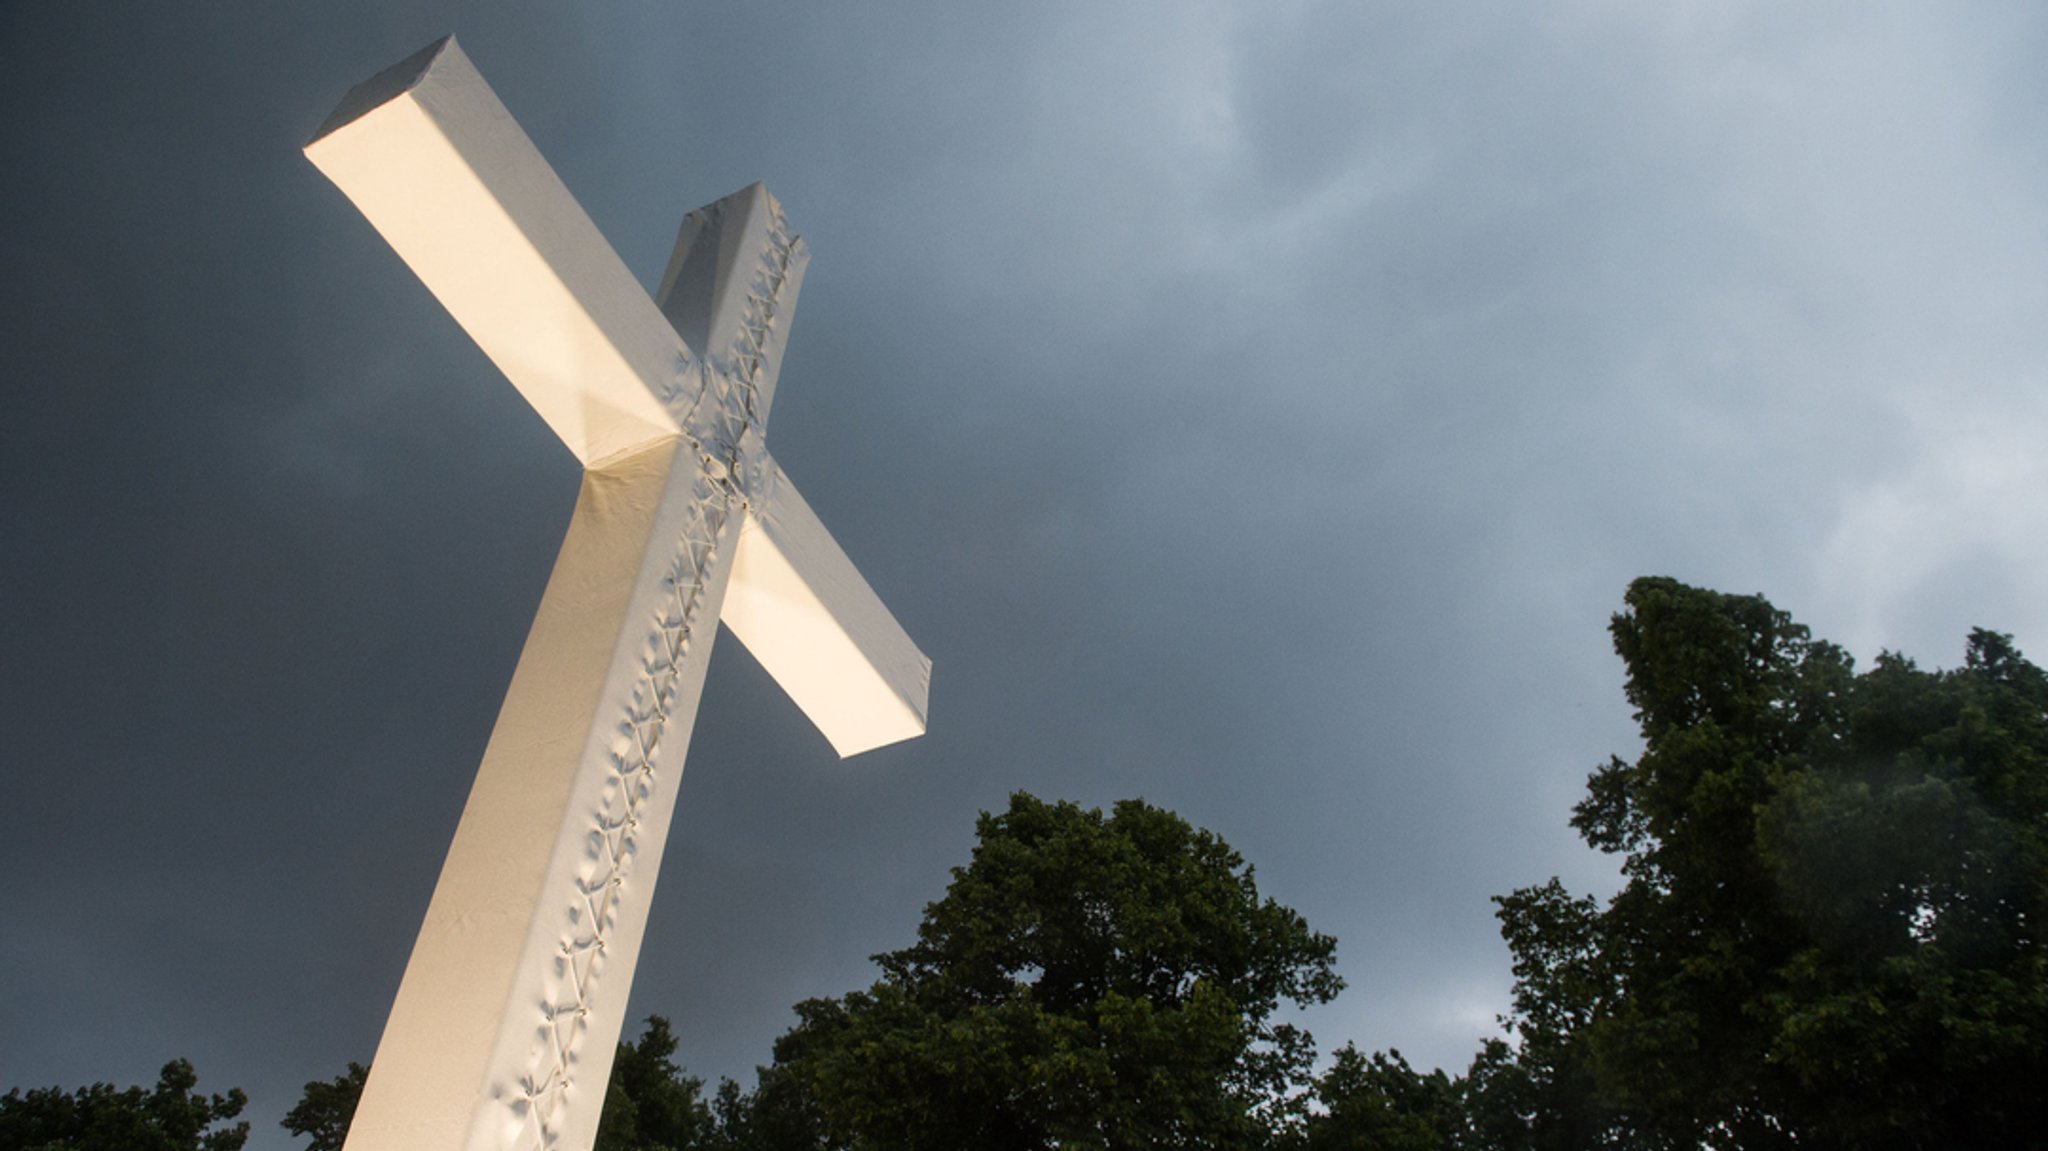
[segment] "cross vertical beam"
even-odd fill
[[[353,89],[306,148],[586,466],[576,510],[455,835],[350,1130],[347,1151],[583,1151],[592,1143],[717,622],[722,616],[843,756],[923,733],[930,665],[847,559],[764,446],[765,421],[808,252],[758,183],[688,216],[656,303],[650,301],[450,38]]]
[[[570,527],[489,742],[399,989],[349,1139],[349,1149],[588,1147],[592,1141],[633,971],[740,525],[734,503],[672,439],[586,473]]]

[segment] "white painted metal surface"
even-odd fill
[[[347,1142],[348,1151],[488,1151],[591,1146],[716,625],[721,615],[843,756],[923,733],[930,667],[767,453],[762,433],[808,252],[758,183],[688,215],[656,301],[650,301],[451,38],[435,44],[351,91],[306,149],[586,466],[579,502],[411,956]]]

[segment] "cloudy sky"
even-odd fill
[[[1338,937],[1347,993],[1306,1020],[1326,1050],[1348,1040],[1460,1070],[1507,1000],[1510,977],[1487,897],[1550,877],[1605,891],[1614,871],[1565,826],[1587,769],[1635,745],[1604,625],[1631,577],[1652,573],[1769,597],[1867,661],[1885,647],[1951,666],[1971,625],[1995,626],[2048,656],[2048,71],[2048,17],[2035,5],[1140,3],[248,3],[88,5],[21,0],[0,7],[0,957],[0,1086],[146,1081],[172,1056],[251,1094],[257,1150],[291,1145],[274,1124],[305,1082],[368,1059],[576,494],[575,462],[299,148],[348,87],[451,29],[634,272],[654,280],[685,210],[763,178],[814,249],[770,431],[774,452],[936,665],[928,738],[842,763],[733,640],[719,640],[632,1006],[674,1018],[690,1070],[747,1077],[802,999],[867,984],[870,953],[902,945],[971,845],[973,816],[1018,789],[1095,804],[1141,795],[1221,834],[1257,865],[1260,887]]]

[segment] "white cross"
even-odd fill
[[[855,570],[765,449],[762,436],[807,252],[759,183],[687,215],[657,299],[651,301],[450,37],[352,89],[306,149],[307,157],[348,196],[585,466],[579,500],[396,997],[347,1141],[348,1151],[587,1149],[592,1143],[717,622],[729,626],[844,757],[924,732],[930,665]]]

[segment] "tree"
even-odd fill
[[[281,1125],[293,1135],[311,1137],[306,1151],[341,1151],[368,1073],[367,1066],[351,1061],[346,1073],[330,1081],[313,1081],[306,1084],[300,1101],[282,1118]]]
[[[1498,900],[1518,979],[1511,1023],[1521,1047],[1483,1052],[1471,1075],[1474,1123],[1500,1131],[1497,1146],[1822,1147],[2048,1146],[2048,937],[2048,678],[1998,633],[1973,631],[1964,668],[1930,673],[1889,652],[1859,676],[1849,657],[1758,597],[1721,595],[1663,579],[1636,580],[1612,629],[1644,744],[1635,762],[1614,759],[1593,774],[1572,822],[1593,847],[1623,856],[1624,888],[1603,908],[1549,883]]]
[[[1623,888],[1605,904],[1550,881],[1496,899],[1516,978],[1505,1038],[1487,1039],[1463,1078],[1415,1070],[1395,1051],[1363,1055],[1347,1044],[1318,1078],[1308,1035],[1273,1018],[1281,1002],[1324,1003],[1338,992],[1333,941],[1255,890],[1252,869],[1218,837],[1134,799],[1104,812],[1014,794],[1006,812],[980,816],[973,856],[926,912],[913,946],[875,957],[882,976],[866,990],[804,1002],[751,1093],[725,1080],[707,1107],[659,1017],[636,1045],[621,1045],[597,1142],[606,1151],[892,1151],[1278,1147],[1311,1151],[2048,1147],[2048,741],[2048,678],[1999,633],[1973,631],[1962,669],[1930,673],[1888,652],[1867,672],[1766,601],[1646,578],[1633,583],[1611,629],[1644,745],[1634,762],[1614,758],[1593,773],[1571,821],[1590,846],[1622,857]],[[339,1110],[349,1076],[324,1097]]]
[[[1331,1068],[1316,1084],[1315,1097],[1323,1106],[1307,1118],[1301,1144],[1305,1151],[1434,1151],[1463,1145],[1466,1122],[1461,1086],[1439,1070],[1418,1072],[1395,1050],[1363,1057],[1350,1043],[1337,1051]]]
[[[715,1129],[713,1114],[702,1098],[702,1080],[688,1075],[671,1059],[678,1045],[666,1017],[649,1016],[645,1030],[636,1043],[618,1045],[593,1151],[676,1151],[712,1145]]]
[[[1339,989],[1332,938],[1311,932],[1300,915],[1258,895],[1251,868],[1219,838],[1141,800],[1120,801],[1109,814],[1017,793],[1003,814],[980,816],[977,847],[942,899],[928,906],[915,945],[876,957],[883,976],[867,990],[798,1005],[799,1024],[776,1043],[774,1068],[791,1103],[813,1108],[828,1144],[843,1147],[1028,1149],[1257,1146],[1298,1117],[1314,1051],[1308,1034],[1271,1018],[1283,998],[1299,1005],[1329,1001]]]
[[[711,1106],[716,1122],[716,1137],[706,1145],[724,1151],[814,1151],[836,1145],[828,1136],[824,1115],[800,1074],[788,1066],[757,1067],[756,1088],[749,1093],[732,1080],[722,1078]]]
[[[593,1151],[686,1151],[693,1148],[725,1147],[717,1122],[701,1096],[702,1080],[686,1074],[672,1059],[677,1043],[667,1018],[651,1015],[638,1041],[618,1044]],[[310,1138],[306,1151],[341,1151],[369,1069],[351,1061],[346,1074],[329,1081],[308,1081],[300,1100],[284,1117],[280,1124],[293,1135]],[[10,1145],[0,1143],[0,1151],[9,1151]]]
[[[137,1086],[121,1090],[103,1082],[69,1092],[54,1087],[23,1092],[17,1088],[0,1097],[0,1151],[240,1151],[250,1131],[247,1121],[219,1127],[239,1114],[247,1102],[239,1088],[208,1096],[193,1091],[198,1079],[190,1063],[181,1059],[165,1064],[153,1090]]]
[[[1496,1037],[1484,1043],[1462,1084],[1474,1146],[1519,1151],[1568,1151],[1629,1145],[1600,1097],[1592,1054],[1582,1038],[1606,992],[1598,903],[1590,897],[1573,898],[1557,880],[1496,899],[1503,932],[1514,958],[1515,990],[1508,1022],[1520,1043],[1514,1048]]]

